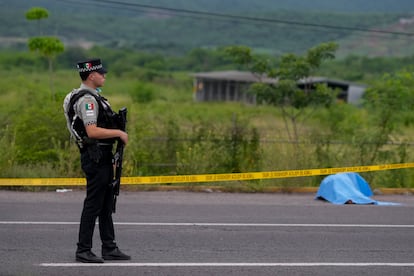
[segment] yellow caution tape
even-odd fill
[[[366,166],[341,167],[335,168],[310,169],[302,170],[291,170],[279,171],[257,172],[236,173],[222,174],[212,174],[190,175],[158,176],[123,177],[121,179],[121,183],[124,185],[151,184],[189,183],[206,182],[238,181],[243,180],[273,179],[280,178],[305,177],[310,176],[327,175],[345,172],[365,172],[386,170],[410,168],[414,168],[414,163],[400,163],[398,164],[390,164]],[[83,178],[0,178],[0,186],[79,186],[86,185],[86,180]]]

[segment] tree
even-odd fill
[[[360,158],[362,164],[366,163],[371,164],[376,161],[383,161],[378,159],[386,150],[383,148],[390,142],[394,142],[392,136],[397,129],[396,127],[403,119],[403,114],[410,114],[414,106],[414,102],[413,98],[414,94],[412,88],[414,85],[414,73],[404,70],[393,74],[386,74],[379,80],[374,82],[372,86],[368,88],[364,96],[365,100],[365,106],[369,112],[371,120],[369,122],[371,128],[365,139],[361,148]]]
[[[319,68],[324,60],[335,58],[334,53],[338,46],[334,43],[324,43],[308,50],[304,56],[292,54],[286,54],[281,57],[277,67],[270,61],[262,58],[253,54],[250,48],[243,46],[236,46],[228,48],[227,52],[233,57],[235,62],[242,65],[247,66],[248,70],[255,74],[259,82],[251,86],[250,90],[256,97],[258,103],[273,105],[281,110],[287,134],[291,143],[295,145],[296,154],[299,154],[298,148],[299,136],[299,128],[314,110],[317,106],[329,106],[333,101],[335,95],[332,90],[323,85],[311,85],[310,81],[315,70]],[[260,80],[264,77],[271,77],[278,81],[274,83],[265,83]]]
[[[40,26],[40,20],[46,18],[48,18],[49,15],[48,10],[45,9],[40,7],[33,7],[27,11],[25,15],[27,20],[37,20],[38,24],[38,28],[39,34],[40,36],[42,34]]]
[[[52,98],[53,100],[55,95],[54,91],[53,78],[53,61],[56,55],[64,51],[64,44],[56,37],[43,36],[34,37],[29,39],[28,44],[30,51],[35,51],[40,53],[44,57],[48,59],[49,77],[50,87]],[[29,20],[39,20],[48,17],[48,12],[46,9],[35,7],[30,9],[30,10],[26,12],[26,18]]]
[[[52,96],[53,100],[55,95],[54,91],[53,78],[53,61],[56,55],[64,51],[64,45],[58,38],[54,37],[35,37],[30,39],[29,38],[28,46],[31,51],[37,51],[48,60],[49,76],[50,88]]]

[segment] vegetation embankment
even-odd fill
[[[203,1],[185,0],[176,2],[157,0],[127,4],[115,1],[109,4],[104,1],[54,1],[40,0],[35,3],[50,11],[50,18],[41,24],[43,34],[52,34],[63,40],[66,46],[75,45],[87,47],[98,45],[110,48],[128,48],[173,55],[187,53],[195,48],[214,48],[232,45],[246,45],[266,53],[280,54],[288,52],[301,53],[318,44],[328,41],[341,41],[341,47],[338,51],[338,56],[344,57],[353,53],[369,56],[406,56],[413,52],[413,46],[409,37],[392,33],[394,32],[413,33],[413,24],[400,24],[398,20],[412,18],[413,3],[406,1],[397,5],[391,4],[389,0],[377,0],[374,5],[368,1],[328,1],[287,1],[283,3],[268,0],[252,5],[251,1],[238,1],[236,6],[230,1]],[[27,38],[39,33],[39,26],[25,20],[23,13],[35,4],[30,1],[19,1],[3,0],[0,4],[0,48],[17,47],[25,50]],[[364,31],[360,29],[382,30],[391,32],[386,34]],[[223,16],[207,16],[197,12],[221,14]],[[102,25],[103,17],[105,21],[105,28],[95,28]],[[175,12],[167,11],[174,8]]]
[[[198,64],[201,57],[187,56],[173,61],[162,56],[95,48],[91,50],[82,52],[69,50],[58,57],[54,77],[55,97],[51,99],[47,62],[33,54],[16,52],[1,55],[0,63],[4,65],[1,70],[0,121],[0,177],[81,177],[78,149],[70,142],[62,109],[63,97],[73,88],[78,87],[80,80],[73,66],[73,56],[102,56],[110,71],[103,93],[110,99],[114,110],[127,105],[129,112],[128,130],[131,142],[127,145],[124,167],[124,176],[198,174],[286,170],[412,162],[412,114],[414,77],[409,71],[399,68],[386,75],[371,68],[370,75],[367,79],[370,85],[364,106],[358,107],[334,101],[329,107],[312,105],[303,107],[305,111],[313,110],[300,125],[295,141],[290,140],[286,131],[282,111],[278,106],[266,105],[251,106],[238,103],[193,102],[191,68],[195,71],[201,69],[196,66],[192,67],[188,63]],[[216,183],[230,190],[261,191],[274,187],[318,186],[322,177],[312,177],[239,182]],[[375,187],[394,187],[413,188],[412,170],[394,170],[362,174]],[[360,77],[355,79],[362,82],[365,71],[360,71],[331,61],[314,73],[322,72],[328,68],[342,68],[343,73]],[[229,68],[231,63],[227,58],[214,59],[222,53],[203,51],[218,63],[202,69]],[[374,60],[370,63],[380,62],[392,69],[396,61]],[[189,188],[204,184],[188,183]],[[172,69],[173,64],[178,68],[186,69]],[[233,68],[241,67],[233,63]]]

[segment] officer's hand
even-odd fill
[[[126,132],[120,131],[120,135],[119,137],[124,144],[126,145],[128,142],[128,134]]]

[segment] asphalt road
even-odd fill
[[[228,275],[410,275],[414,275],[414,196],[376,196],[374,199],[402,203],[399,206],[351,205],[335,205],[315,199],[313,194],[245,194],[166,192],[120,192],[117,212],[114,216],[118,244],[121,249],[132,256],[132,260],[125,262],[106,262],[100,265],[88,265],[76,263],[74,259],[78,227],[84,191],[39,193],[0,191],[0,275]],[[99,232],[95,231],[94,252],[100,254]]]

